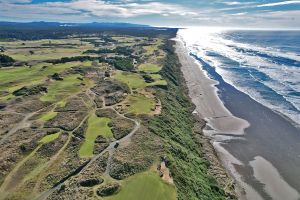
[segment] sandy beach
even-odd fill
[[[182,65],[182,70],[188,86],[190,96],[196,107],[195,112],[207,121],[207,126],[204,131],[206,135],[210,137],[213,144],[224,166],[236,181],[237,185],[237,193],[240,199],[278,199],[297,200],[300,196],[300,174],[299,170],[300,162],[300,145],[299,129],[293,126],[290,121],[266,107],[258,103],[247,95],[239,91],[235,88],[227,83],[212,69],[189,55],[183,43],[178,38],[176,46],[178,56]],[[208,74],[215,79],[216,80],[209,79]]]

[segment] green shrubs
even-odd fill
[[[2,54],[0,54],[0,67],[5,66],[7,66],[12,65],[15,61],[15,60],[9,56]]]
[[[192,129],[194,125],[194,120],[191,114],[193,110],[193,106],[188,97],[180,69],[180,64],[177,57],[174,52],[174,47],[172,46],[173,42],[168,42],[165,48],[167,55],[161,74],[168,83],[168,89],[159,89],[158,95],[162,104],[162,111],[161,115],[150,120],[149,124],[149,128],[151,132],[163,138],[170,163],[169,167],[177,189],[178,198],[179,200],[188,199],[214,200],[225,199],[224,193],[220,188],[216,189],[216,183],[212,177],[208,175],[206,162],[201,154],[201,147],[194,141]]]

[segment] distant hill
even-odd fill
[[[71,27],[84,28],[134,28],[151,28],[150,26],[146,25],[137,24],[125,23],[110,23],[106,22],[100,23],[96,22],[90,23],[68,23],[52,22],[48,22],[41,21],[37,22],[0,22],[0,28],[9,29],[9,28],[18,29],[23,29],[23,28],[27,29],[38,28],[42,29],[47,28]]]

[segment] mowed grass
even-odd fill
[[[146,82],[144,80],[140,75],[132,73],[118,72],[114,75],[114,77],[115,79],[126,84],[131,88],[134,89],[143,88],[147,86]]]
[[[167,85],[167,82],[160,76],[162,75],[156,74],[152,74],[150,75],[155,81],[151,83],[146,84],[149,86],[162,85]]]
[[[88,127],[85,134],[85,140],[81,147],[80,146],[79,155],[81,157],[89,157],[93,156],[93,154],[95,143],[96,138],[101,135],[102,136],[106,138],[113,138],[113,135],[108,123],[112,120],[108,118],[100,118],[98,117],[94,114],[93,114],[89,117],[88,122]]]
[[[29,86],[35,84],[40,83],[45,81],[49,75],[51,75],[55,73],[59,73],[63,71],[79,64],[81,63],[79,62],[68,62],[70,63],[66,63],[53,65],[45,63],[38,64],[31,67],[26,66],[14,68],[5,69],[5,68],[0,69],[0,90],[11,92],[24,86]]]
[[[127,107],[127,111],[128,113],[139,114],[147,114],[151,113],[152,110],[155,106],[155,101],[152,99],[140,94],[132,94],[127,98],[126,103],[126,104],[130,105]]]
[[[86,81],[79,80],[83,77],[82,76],[77,74],[73,74],[68,76],[67,76],[61,81],[55,81],[50,84],[48,88],[48,92],[43,95],[40,99],[41,101],[45,101],[52,102],[60,101],[64,98],[71,95],[81,91],[81,83],[83,83]]]
[[[161,70],[161,66],[160,66],[156,64],[145,63],[145,64],[138,65],[140,66],[138,67],[140,71],[151,73],[156,73],[160,71]]]
[[[155,51],[156,51],[158,50],[160,45],[162,44],[162,40],[161,39],[157,39],[154,44],[142,47],[144,48],[146,52],[145,54],[148,55],[153,55]]]
[[[51,111],[49,112],[48,112],[42,115],[39,119],[41,121],[46,122],[52,119],[57,116],[57,112]]]
[[[122,182],[122,187],[119,193],[111,197],[110,197],[106,199],[113,200],[176,200],[177,198],[175,186],[166,183],[159,177],[157,173],[151,171],[147,171],[147,172],[142,173],[134,175],[135,176],[130,177]]]
[[[58,133],[47,135],[42,138],[39,142],[43,144],[46,144],[51,142],[55,140],[59,137],[60,133],[59,131]]]

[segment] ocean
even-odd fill
[[[205,62],[214,67],[217,73],[222,76],[225,81],[264,105],[288,117],[299,125],[300,123],[300,31],[234,31],[218,29],[186,29],[180,31],[180,35],[184,38],[187,46],[193,55],[200,58]]]
[[[256,200],[268,199],[279,200],[300,200],[300,81],[300,31],[278,31],[230,30],[206,28],[179,29],[177,39],[182,42],[190,56],[197,64],[194,68],[199,68],[206,76],[213,81],[216,94],[228,112],[219,112],[219,107],[207,109],[207,102],[214,100],[206,100],[204,106],[195,109],[208,122],[204,133],[209,136],[224,165],[241,188],[238,192],[241,199]],[[192,95],[200,105],[205,95],[202,90],[197,93],[196,88],[192,90]],[[236,131],[235,127],[243,127],[242,134]],[[187,79],[188,86],[195,87],[195,83],[190,84]],[[202,112],[203,108],[210,112]],[[245,126],[244,120],[249,124]],[[205,82],[198,80],[203,84]]]

